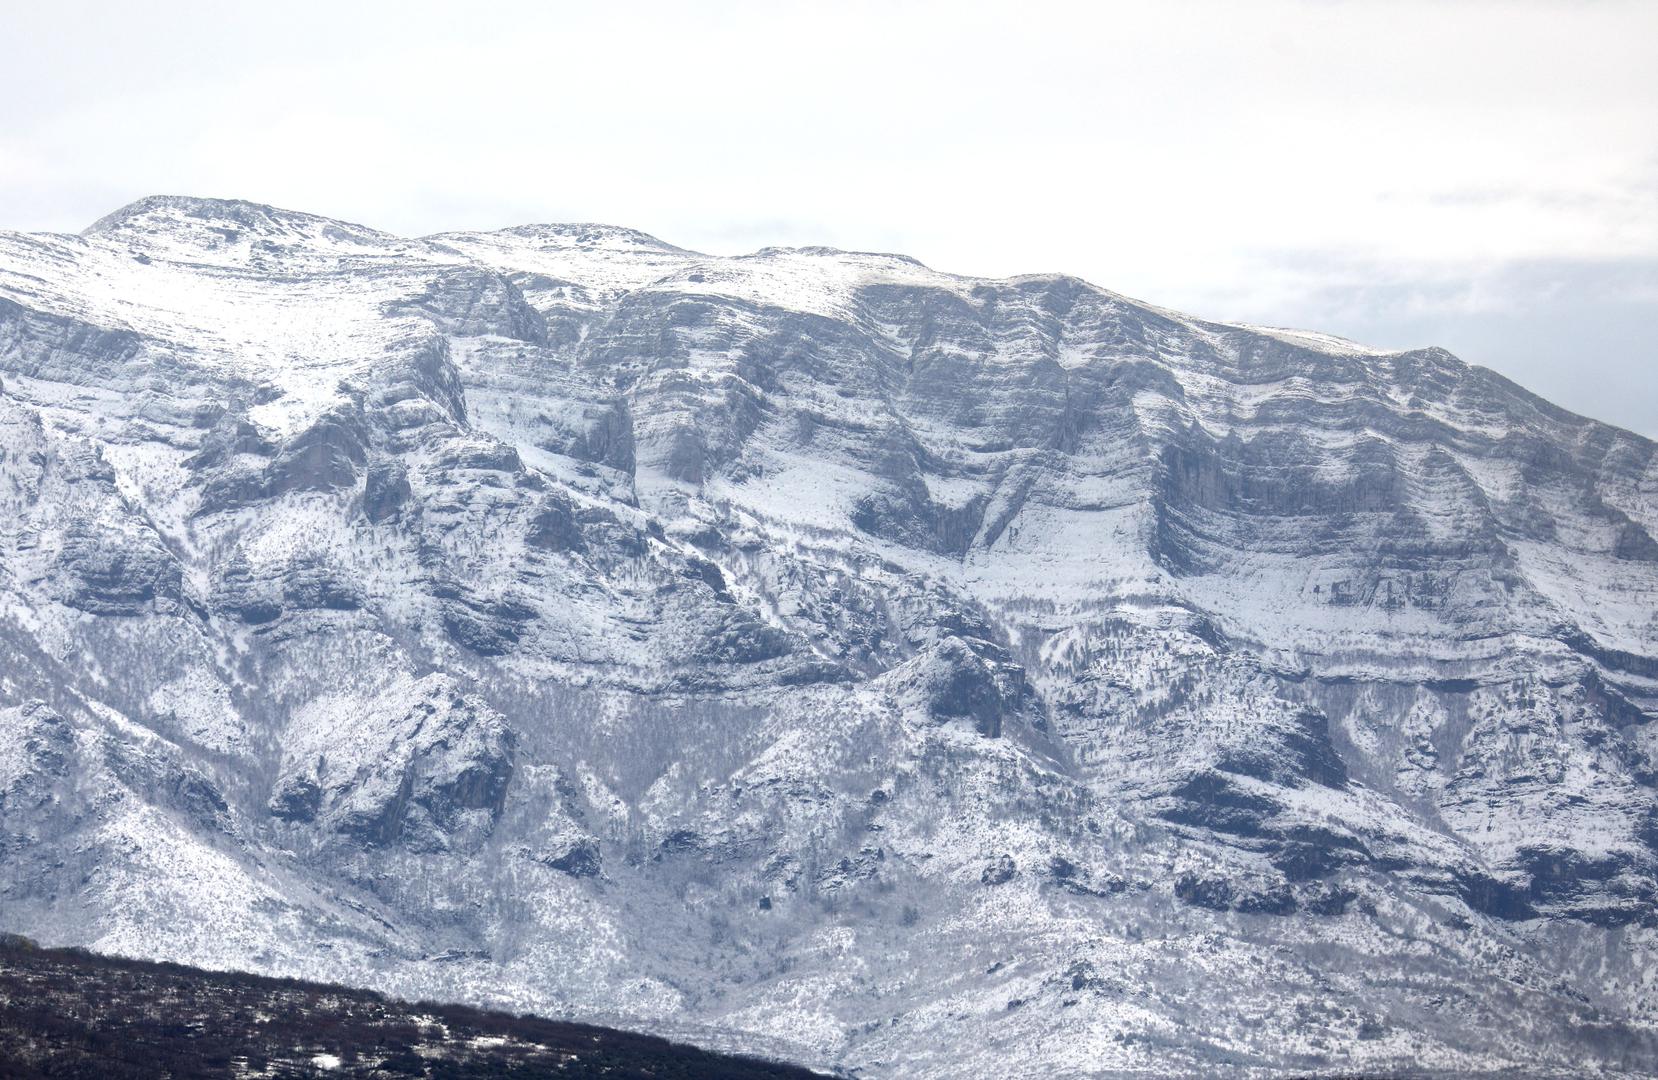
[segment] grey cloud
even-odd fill
[[[1336,259],[1307,258],[1292,267],[1306,283],[1305,293],[1263,321],[1314,327],[1383,347],[1443,346],[1470,362],[1493,368],[1567,408],[1656,438],[1658,430],[1658,260],[1538,260],[1452,271],[1442,267],[1390,267]]]

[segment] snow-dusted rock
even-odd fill
[[[427,848],[445,849],[458,833],[486,835],[502,811],[512,774],[515,734],[502,717],[480,699],[462,695],[451,679],[433,674],[415,682],[383,687],[365,712],[357,696],[323,697],[299,711],[283,734],[284,765],[269,802],[272,815],[294,822],[314,823],[319,830],[376,847],[398,843]]]
[[[553,225],[415,239],[250,203],[158,196],[122,209],[79,235],[0,233],[0,926],[38,938],[615,1020],[892,1076],[1387,1072],[1651,1073],[1658,1042],[1658,446],[1560,410],[1437,349],[1385,353],[1317,334],[1218,324],[1151,307],[1062,276],[962,279],[896,256],[807,248],[713,258],[611,226]]]

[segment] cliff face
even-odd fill
[[[960,279],[899,257],[803,248],[716,259],[606,226],[545,226],[414,239],[253,204],[163,197],[134,203],[77,236],[0,233],[0,878],[5,929],[124,952],[637,1022],[887,1075],[1260,1068],[1644,1069],[1658,954],[1658,446],[1567,413],[1437,349],[1385,354],[1321,335],[1214,324],[1149,307],[1069,278]]]

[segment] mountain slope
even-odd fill
[[[1658,867],[1658,446],[1569,414],[1437,349],[1388,354],[1319,335],[1202,322],[1061,277],[960,279],[900,257],[804,248],[713,258],[606,225],[543,226],[415,239],[248,203],[158,196],[119,211],[78,236],[0,233],[0,742],[6,928],[103,949],[640,1023],[886,1075],[1400,1068],[1639,1071],[1650,1064]]]
[[[532,1077],[709,1078],[713,1080],[810,1080],[823,1074],[765,1061],[716,1055],[647,1036],[445,1005],[404,1003],[350,988],[107,958],[72,950],[41,949],[24,939],[0,940],[0,1064],[17,1080],[51,1077],[154,1077],[293,1076]]]

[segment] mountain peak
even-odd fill
[[[699,254],[669,243],[640,230],[601,223],[569,222],[565,223],[540,223],[514,226],[494,231],[494,235],[510,236],[535,241],[542,247],[617,251],[644,250],[690,254]]]
[[[336,240],[348,238],[361,242],[394,242],[397,237],[363,225],[246,200],[160,194],[142,197],[101,218],[81,232],[87,237],[125,233],[149,237],[207,230],[221,234],[252,234],[267,238],[325,237]]]
[[[874,251],[850,250],[827,245],[812,245],[798,246],[778,245],[764,247],[752,253],[751,258],[757,258],[794,255],[825,258],[879,262],[896,262],[925,270],[932,269],[919,259],[898,253]]]

